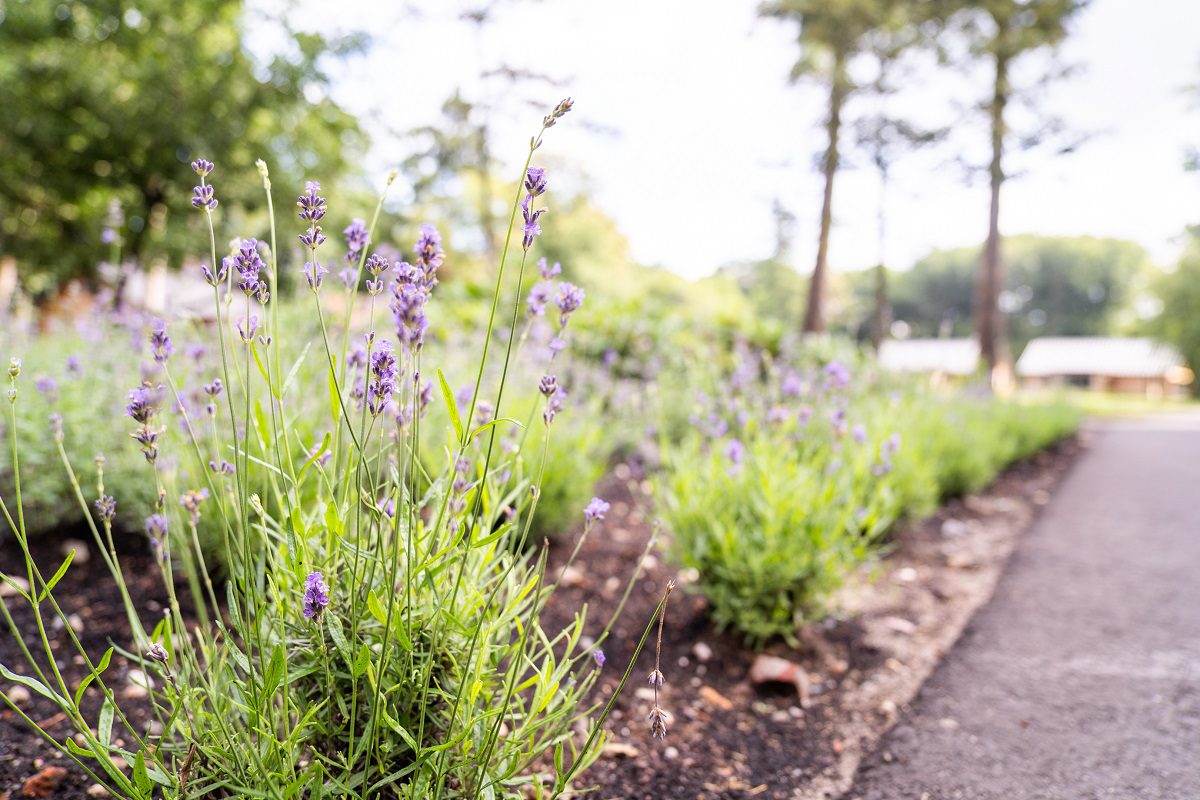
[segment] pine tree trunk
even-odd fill
[[[995,72],[994,95],[991,107],[992,154],[989,172],[991,190],[988,233],[983,255],[977,295],[977,331],[982,357],[990,370],[1006,358],[1004,323],[998,302],[1003,280],[999,219],[1001,187],[1005,179],[1002,163],[1005,129],[1004,115],[1009,93],[1007,58],[1001,54],[995,56]]]
[[[845,55],[839,52],[835,56],[830,89],[829,114],[826,126],[828,141],[823,159],[824,189],[817,257],[809,286],[808,299],[802,329],[803,333],[818,333],[825,331],[824,302],[828,265],[828,250],[832,216],[833,185],[839,162],[839,138],[842,108],[846,98],[848,88],[845,73]]]

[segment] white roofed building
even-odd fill
[[[1149,338],[1103,337],[1043,337],[1030,340],[1016,364],[1016,372],[1023,387],[1034,389],[1073,386],[1099,391],[1136,394],[1157,398],[1178,392],[1192,380],[1192,372],[1185,367],[1183,357],[1172,347]]]

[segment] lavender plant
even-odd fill
[[[558,580],[547,572],[546,548],[527,548],[556,417],[569,412],[563,387],[550,377],[540,382],[541,413],[524,423],[510,417],[509,374],[528,291],[527,264],[541,229],[547,175],[531,163],[549,129],[572,108],[566,99],[545,117],[521,172],[470,397],[461,411],[443,372],[426,361],[425,341],[445,253],[438,231],[425,225],[407,262],[370,252],[383,197],[370,221],[350,224],[341,281],[328,281],[327,201],[310,181],[296,201],[304,277],[319,338],[315,386],[294,381],[304,356],[286,370],[281,352],[294,328],[280,322],[278,247],[268,167],[259,164],[272,221],[267,240],[240,239],[229,256],[217,257],[218,168],[203,159],[191,164],[199,179],[192,200],[208,231],[209,261],[200,267],[213,292],[218,373],[203,384],[203,411],[195,404],[169,323],[154,324],[147,343],[157,368],[127,392],[128,429],[157,497],[144,529],[157,549],[170,610],[151,626],[132,602],[112,539],[115,500],[99,480],[95,498],[87,497],[69,459],[63,462],[95,536],[129,618],[131,637],[95,660],[70,636],[90,675],[77,687],[68,686],[45,632],[48,621],[64,615],[53,594],[71,558],[48,578],[31,557],[23,513],[18,437],[12,428],[13,496],[0,498],[4,516],[25,555],[27,589],[4,576],[36,619],[35,656],[5,607],[4,615],[27,660],[24,673],[0,671],[52,701],[73,724],[75,737],[44,736],[118,797],[378,797],[433,798],[559,797],[599,754],[607,710],[587,698],[604,661],[600,648],[613,619],[585,646],[586,606],[563,631],[545,630],[540,621]],[[140,726],[129,716],[104,673],[121,656],[160,679],[151,694],[153,725]],[[564,284],[550,300],[558,311],[550,358],[561,358],[569,317],[584,300],[583,290]],[[222,582],[197,534],[206,519],[220,533],[216,551],[228,574]],[[9,369],[11,418],[25,396],[19,362]],[[602,523],[604,504],[597,499],[582,511],[586,535]],[[86,719],[81,702],[87,693],[103,696],[99,720]],[[163,437],[168,407],[176,412],[182,437]],[[501,446],[510,435],[536,450],[532,457]],[[448,425],[427,431],[440,395]],[[332,316],[324,295],[341,291],[342,318]],[[504,302],[513,308],[506,337],[497,336]],[[314,397],[325,398],[320,423],[314,423]],[[365,329],[357,327],[354,308],[365,310]]]

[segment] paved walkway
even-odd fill
[[[1016,550],[991,602],[978,615],[875,754],[865,761],[849,797],[864,800],[1014,800],[1126,798],[1141,800],[1200,800],[1200,415],[1095,423],[1088,449]]]

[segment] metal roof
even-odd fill
[[[1043,337],[1030,340],[1016,364],[1016,373],[1023,377],[1046,377],[1076,375],[1097,375],[1113,377],[1148,378],[1166,377],[1171,371],[1183,365],[1183,359],[1173,347],[1146,338],[1100,337]]]
[[[944,339],[889,339],[881,343],[878,356],[880,365],[885,369],[902,372],[938,372],[956,375],[968,375],[974,373],[979,363],[980,349],[978,342],[972,338],[948,338]]]

